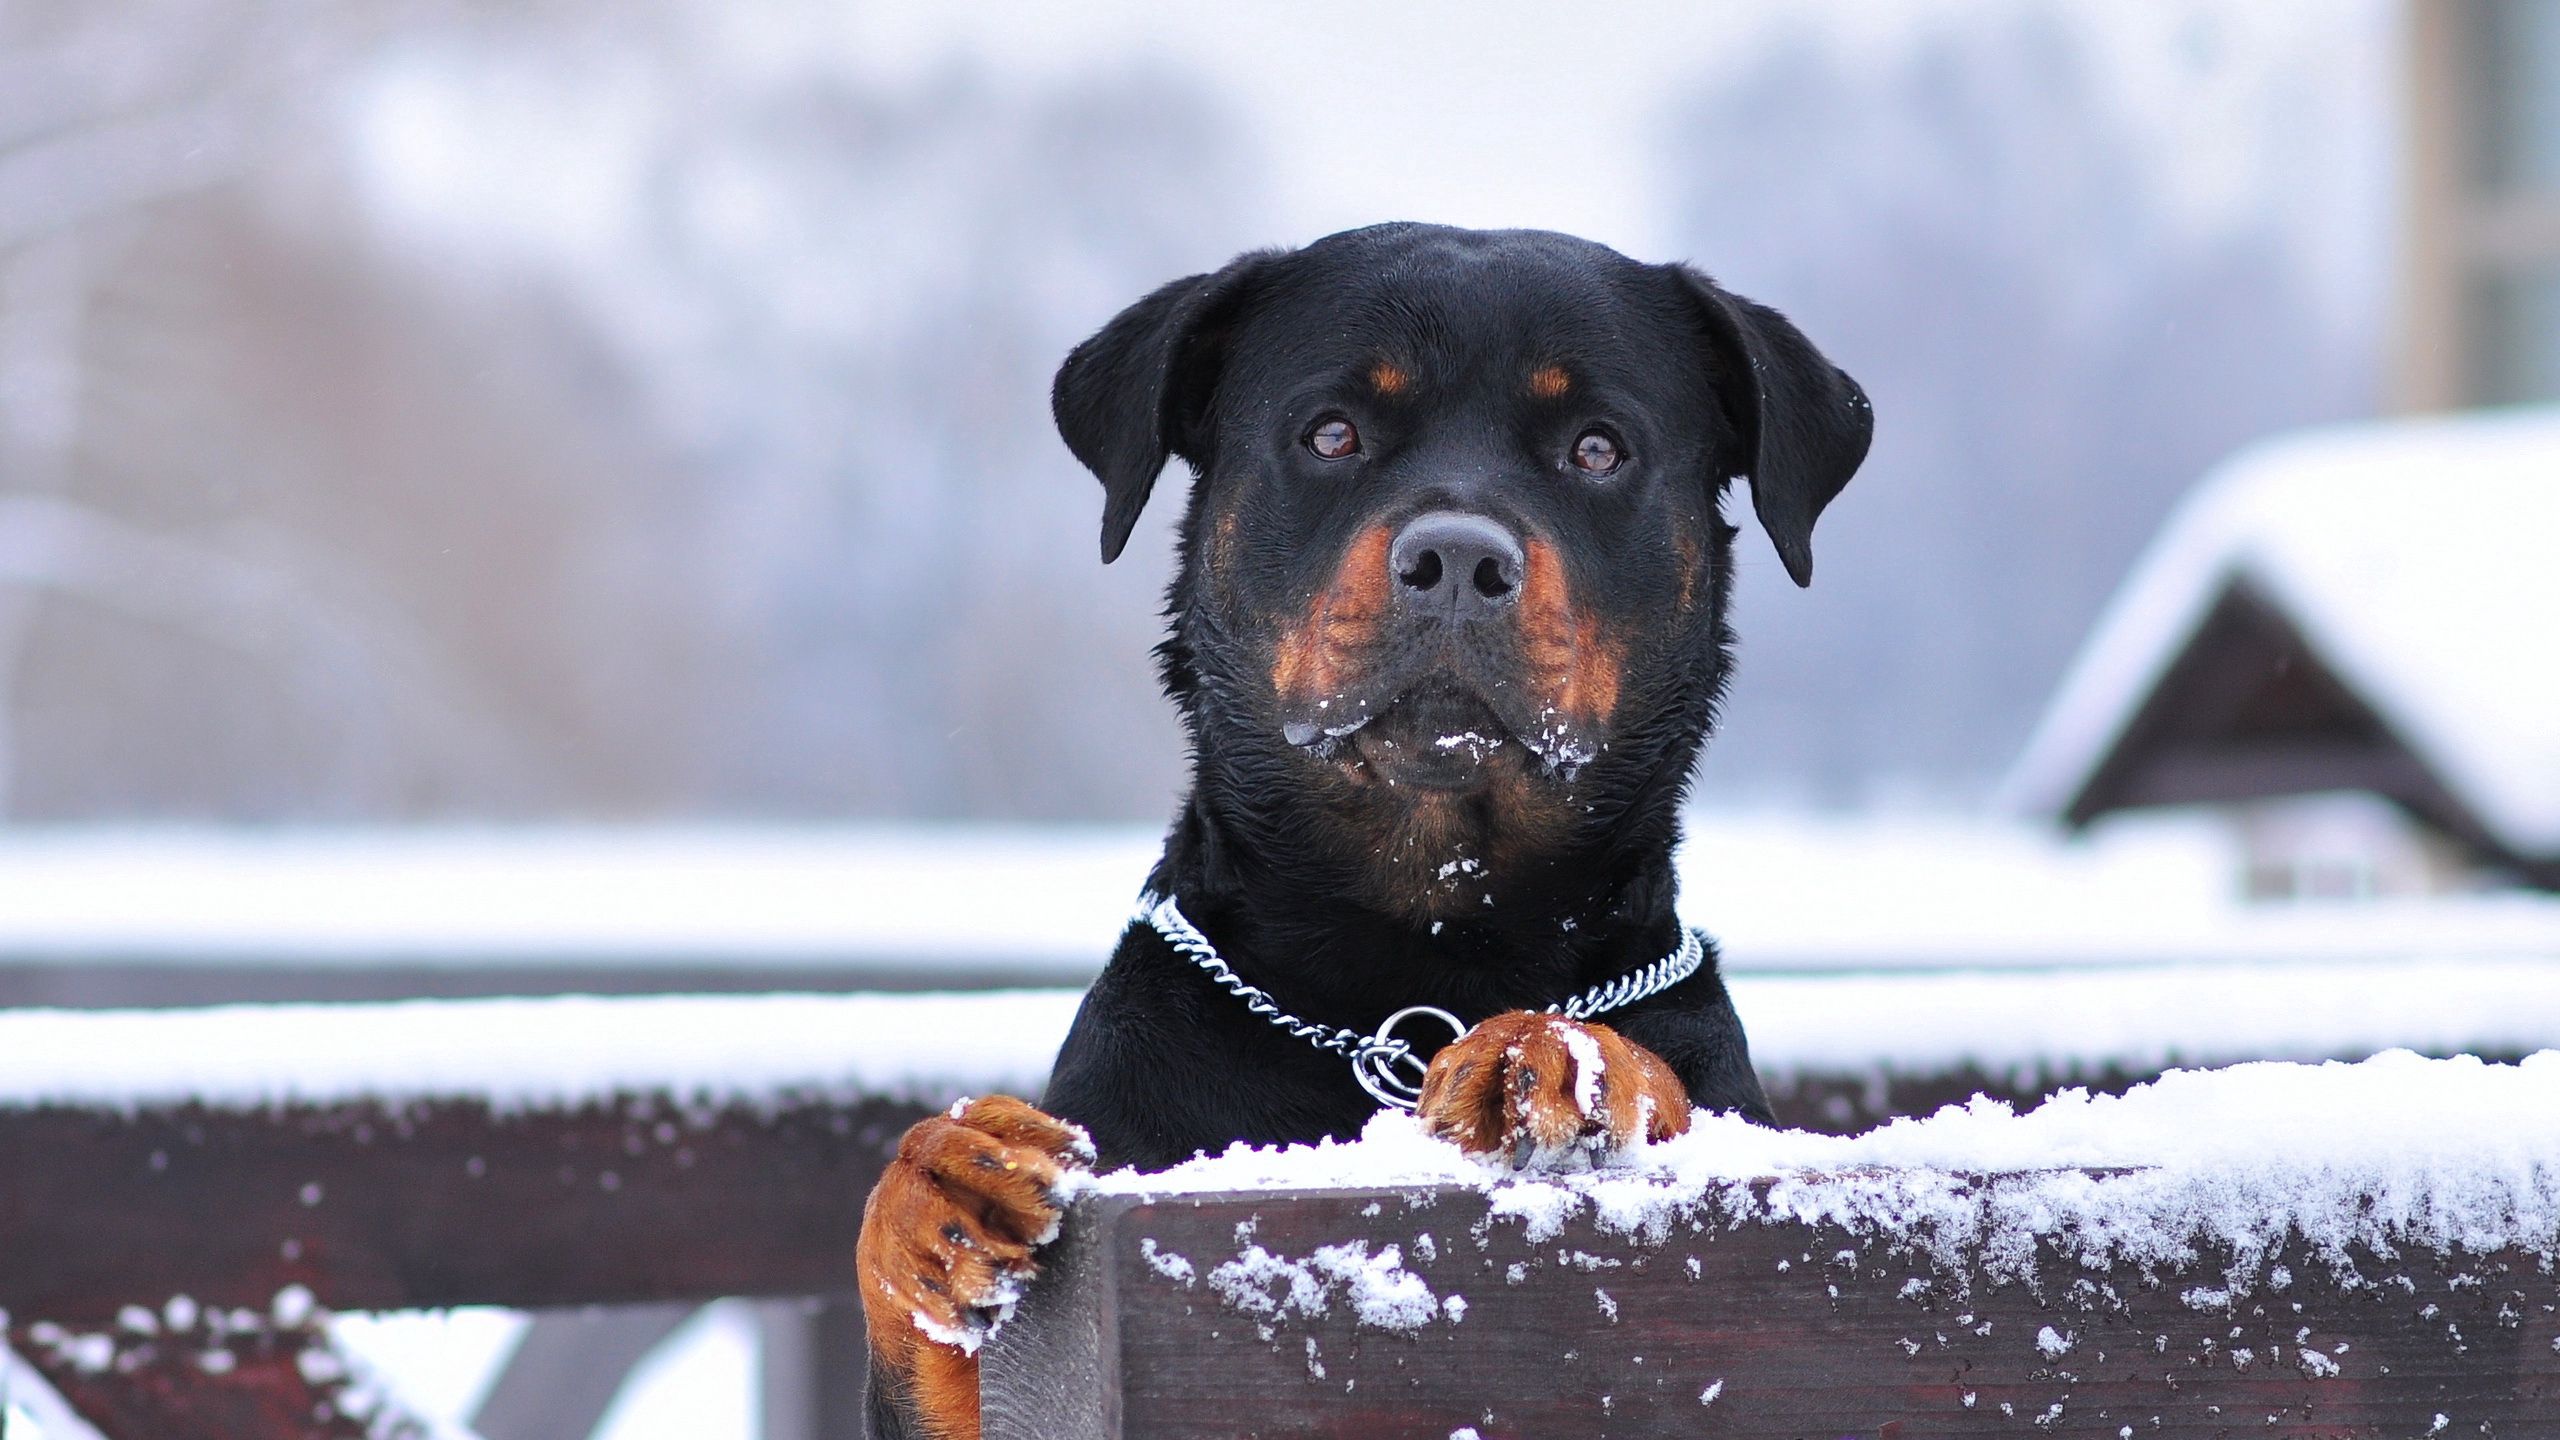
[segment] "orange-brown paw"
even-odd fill
[[[970,1440],[979,1434],[975,1353],[989,1330],[1010,1312],[1036,1268],[1033,1252],[1056,1236],[1074,1175],[1092,1165],[1094,1150],[1081,1130],[1008,1096],[969,1100],[911,1127],[866,1204],[857,1254],[861,1296],[871,1345],[887,1369],[903,1379],[929,1435]]]
[[[1429,1134],[1454,1142],[1470,1154],[1524,1169],[1581,1169],[1621,1154],[1642,1141],[1659,1141],[1687,1131],[1691,1110],[1685,1087],[1660,1059],[1606,1027],[1547,1014],[1512,1012],[1489,1018],[1440,1051],[1427,1070],[1416,1113]]]

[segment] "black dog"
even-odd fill
[[[1168,284],[1070,354],[1055,382],[1054,413],[1069,447],[1104,483],[1103,559],[1117,557],[1169,454],[1194,467],[1161,669],[1192,737],[1194,784],[1148,887],[1173,905],[1128,929],[1064,1042],[1041,1110],[998,1097],[916,1126],[868,1205],[859,1261],[873,1353],[872,1427],[877,1436],[978,1434],[975,1340],[1016,1293],[1059,1218],[1052,1193],[1063,1168],[1096,1162],[1158,1167],[1236,1142],[1302,1142],[1357,1133],[1381,1103],[1347,1058],[1259,1014],[1199,962],[1204,945],[1291,1018],[1366,1034],[1403,1006],[1434,1005],[1473,1027],[1453,1042],[1421,1020],[1394,1033],[1430,1061],[1418,1108],[1432,1131],[1513,1163],[1547,1163],[1681,1132],[1693,1105],[1769,1118],[1711,951],[1686,977],[1587,1024],[1536,1013],[1681,952],[1671,861],[1679,801],[1728,674],[1732,538],[1718,502],[1737,478],[1793,579],[1808,583],[1813,523],[1866,455],[1872,418],[1862,391],[1784,319],[1684,267],[1646,265],[1566,235],[1397,224],[1363,229]],[[1386,1059],[1370,1072],[1389,1091],[1421,1067]]]

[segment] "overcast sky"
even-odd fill
[[[1150,56],[1205,75],[1254,117],[1270,150],[1273,211],[1297,239],[1390,217],[1555,228],[1587,235],[1647,258],[1669,258],[1678,241],[1655,194],[1662,157],[1648,137],[1686,89],[1745,62],[1785,31],[1815,29],[1832,52],[1883,60],[1932,27],[1984,21],[2001,6],[1974,0],[1639,0],[1618,4],[1562,5],[1543,0],[1301,0],[1288,4],[1203,3],[1199,0],[1099,0],[1042,4],[949,0],[948,4],[839,6],[839,59],[914,79],[956,61],[1031,71],[1081,69]],[[2103,37],[2110,103],[2162,140],[2158,152],[2193,223],[2210,227],[2280,203],[2310,237],[2305,257],[2331,286],[2366,285],[2377,267],[2368,220],[2390,180],[2398,7],[2383,0],[2278,5],[2259,0],[2033,0]],[[2271,105],[2334,111],[2319,153],[2267,155],[2270,136],[2249,117]],[[763,30],[779,64],[814,58],[797,14],[788,29]],[[2276,94],[2268,76],[2317,77],[2317,94]],[[2289,177],[2281,202],[2265,192],[2270,165]]]

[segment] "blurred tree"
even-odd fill
[[[2269,43],[2249,54],[2197,4],[2156,55],[2127,56],[2124,31],[2144,17],[2036,4],[1947,7],[1897,45],[1837,27],[1789,26],[1680,109],[1664,153],[1688,251],[1736,289],[1785,309],[1874,396],[1879,434],[1870,464],[1821,522],[1814,588],[1796,593],[1755,534],[1742,545],[1741,679],[1704,774],[1708,798],[1775,789],[1837,803],[1916,795],[1944,801],[1975,796],[2008,763],[2102,604],[2176,498],[2212,460],[2263,432],[2369,411],[2378,391],[2381,317],[2378,276],[2342,308],[2324,275],[2369,242],[2343,225],[2306,238],[2306,215],[2334,215],[2333,193],[2379,163],[2369,135],[2340,119],[2366,100],[2332,45]],[[2378,202],[2359,216],[2372,236],[2389,223]]]
[[[255,556],[143,526],[91,480],[98,467],[93,443],[125,421],[96,368],[120,338],[109,316],[115,273],[168,213],[239,184],[278,137],[278,89],[347,48],[397,7],[358,12],[289,0],[248,8],[199,0],[148,0],[109,14],[79,5],[21,5],[0,12],[0,813],[42,813],[79,760],[52,749],[46,711],[55,674],[95,658],[55,623],[67,615],[104,621],[136,652],[224,650],[226,667],[262,683],[307,693],[313,663],[346,663],[355,633],[320,597],[295,594],[292,579]],[[181,708],[128,757],[127,788],[147,789],[154,761],[198,714]],[[308,647],[283,638],[299,628]]]
[[[1107,575],[1093,555],[1099,495],[1048,432],[1046,379],[1063,351],[1133,294],[1242,244],[1240,146],[1214,103],[1156,73],[1107,73],[1042,86],[957,72],[892,86],[803,44],[808,7],[563,3],[515,10],[435,4],[340,22],[283,0],[178,5],[165,30],[75,8],[0,32],[0,78],[42,76],[52,91],[0,88],[0,431],[0,750],[14,779],[0,810],[21,816],[406,817],[663,813],[1161,816],[1176,782],[1179,740],[1146,666],[1163,540]],[[84,66],[113,80],[113,106],[61,78]],[[120,161],[94,132],[123,127],[142,158]],[[307,22],[252,65],[255,39]]]

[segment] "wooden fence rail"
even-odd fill
[[[835,1297],[807,1328],[843,1356],[806,1356],[818,1416],[790,1429],[817,1433],[855,1411],[845,1378],[858,1372],[859,1320],[849,1301],[861,1203],[904,1129],[930,1107],[912,1099],[807,1100],[703,1106],[626,1093],[568,1109],[497,1109],[471,1098],[230,1107],[188,1105],[0,1107],[0,1332],[110,1440],[180,1432],[204,1437],[359,1434],[383,1424],[340,1416],[347,1364],[316,1325],[275,1321],[276,1298],[307,1295],[320,1310],[361,1311],[481,1304],[524,1308],[685,1305],[738,1296]],[[1807,1128],[1847,1130],[1984,1091],[2031,1099],[2015,1078],[1966,1070],[1917,1076],[1775,1076],[1782,1119]],[[502,1409],[529,1388],[556,1393],[565,1374],[609,1398],[614,1379],[582,1373],[593,1358],[631,1348],[598,1342],[595,1325],[561,1325],[561,1361],[500,1382]],[[2072,1077],[2113,1089],[2143,1077],[2110,1070]],[[652,1334],[669,1328],[664,1310],[649,1319]]]
[[[1588,1211],[1539,1239],[1473,1189],[1086,1198],[1016,1317],[994,1335],[983,1361],[988,1440],[1169,1440],[1173,1437],[1411,1437],[1764,1437],[1768,1440],[1873,1440],[2032,1435],[2378,1440],[2441,1435],[2524,1437],[2560,1434],[2560,1288],[2546,1260],[2529,1253],[2360,1255],[2360,1286],[2302,1254],[2282,1255],[2284,1285],[2233,1298],[2213,1257],[2153,1272],[2087,1269],[2058,1252],[2039,1255],[2032,1280],[1995,1280],[1977,1264],[1950,1273],[1893,1244],[1834,1225],[1776,1221],[1711,1197],[1652,1242],[1601,1230]]]
[[[533,1308],[851,1293],[861,1201],[920,1104],[887,1100],[696,1108],[633,1097],[573,1109],[506,1114],[472,1100],[235,1110],[181,1107],[127,1113],[62,1107],[0,1112],[0,1303],[17,1349],[109,1437],[346,1435],[345,1365],[303,1312],[481,1305]]]
[[[561,1109],[498,1109],[472,1098],[320,1104],[44,1104],[0,1108],[0,1340],[8,1340],[104,1435],[354,1435],[400,1427],[380,1418],[389,1397],[347,1393],[355,1369],[300,1312],[275,1320],[279,1296],[345,1312],[479,1303],[516,1307],[649,1307],[642,1336],[664,1333],[683,1306],[732,1297],[829,1297],[805,1328],[828,1355],[804,1355],[804,1422],[777,1429],[819,1435],[854,1412],[861,1316],[852,1304],[852,1246],[864,1198],[907,1125],[930,1108],[918,1099],[810,1099],[703,1107],[633,1093]],[[1846,1128],[1983,1089],[2018,1094],[2012,1080],[1968,1072],[1935,1076],[1786,1076],[1778,1102],[1796,1124]],[[602,1412],[602,1404],[557,1404],[565,1375],[608,1397],[617,1378],[583,1372],[633,1357],[595,1322],[544,1322],[551,1345],[530,1345],[491,1399],[498,1412]],[[562,1426],[492,1423],[495,1431],[574,1440]],[[2127,1084],[2141,1076],[2096,1075],[2099,1084]]]
[[[126,1306],[184,1293],[202,1305],[266,1309],[281,1290],[301,1285],[329,1309],[382,1310],[474,1304],[530,1307],[849,1291],[861,1201],[919,1106],[888,1101],[691,1110],[633,1098],[607,1106],[504,1116],[473,1100],[244,1112],[183,1108],[125,1116],[67,1109],[16,1113],[0,1129],[0,1309],[66,1324],[111,1323]]]
[[[1930,1278],[1871,1243],[1802,1226],[1708,1227],[1648,1247],[1581,1229],[1533,1246],[1511,1225],[1483,1225],[1481,1194],[1423,1192],[1086,1202],[1040,1288],[989,1353],[991,1436],[1316,1435],[1813,1435],[1944,1435],[2005,1432],[2043,1417],[2055,1433],[2238,1434],[2321,1437],[2446,1433],[2536,1434],[2520,1419],[2555,1399],[2551,1277],[2508,1255],[2438,1270],[2411,1261],[2403,1298],[2302,1288],[2278,1303],[2228,1314],[2185,1306],[2182,1287],[2059,1270],[2043,1294]],[[110,1440],[426,1433],[356,1379],[319,1315],[452,1305],[654,1307],[595,1344],[560,1327],[559,1374],[598,1354],[625,1366],[689,1306],[731,1296],[834,1297],[775,1352],[800,1374],[808,1415],[773,1423],[776,1436],[825,1433],[852,1413],[862,1338],[849,1298],[861,1203],[904,1129],[938,1098],[772,1088],[717,1103],[673,1103],[660,1093],[610,1087],[573,1103],[496,1105],[477,1099],[0,1104],[0,1335]],[[1351,1309],[1258,1316],[1229,1302],[1208,1279],[1249,1220],[1271,1254],[1306,1256],[1325,1244],[1393,1244],[1416,1281],[1465,1305],[1410,1333],[1361,1324]],[[1911,1074],[1771,1074],[1783,1123],[1845,1133],[1982,1092],[2024,1103],[2058,1080],[2118,1090],[2146,1076],[2115,1070],[2027,1075],[1951,1070]],[[497,1388],[510,1403],[580,1388],[510,1371]],[[578,1440],[574,1423],[491,1431],[492,1440]],[[475,1011],[428,1038],[448,1046],[483,1034]],[[2071,1344],[2059,1358],[2019,1348],[2049,1324]],[[2083,1283],[2113,1287],[2126,1309],[2080,1309]],[[581,1390],[609,1398],[620,1368]],[[628,1020],[576,1011],[589,1027]]]

